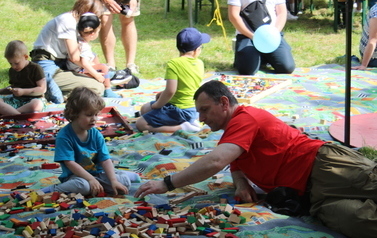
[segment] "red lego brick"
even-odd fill
[[[68,204],[64,202],[60,203],[59,205],[62,210],[66,210],[70,208],[71,205]]]
[[[44,169],[56,169],[60,167],[60,164],[56,163],[45,163],[41,165],[41,168]]]
[[[51,197],[52,202],[53,201],[57,201],[59,199],[60,195],[60,193],[55,191],[55,193],[54,191]]]
[[[219,232],[214,231],[216,232],[207,233],[206,236],[208,237],[212,237],[218,233]]]
[[[97,207],[97,205],[91,205],[87,207],[90,209],[96,209]]]
[[[237,215],[241,215],[241,211],[237,209],[235,209],[234,208],[233,213]]]

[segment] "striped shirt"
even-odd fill
[[[365,49],[368,43],[369,35],[369,27],[370,19],[375,18],[377,18],[377,4],[374,5],[374,6],[370,8],[367,18],[367,19],[363,27],[362,37],[361,38],[359,47],[360,53],[362,56],[362,58],[365,51]],[[376,47],[371,58],[376,60],[377,56],[377,47]]]

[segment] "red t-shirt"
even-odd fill
[[[289,126],[285,123],[268,112],[264,110],[252,107],[238,106],[224,132],[218,144],[227,143],[231,143],[242,147],[245,151],[239,158],[232,162],[230,167],[231,171],[241,170],[247,177],[250,180],[266,192],[268,192],[277,187],[284,186],[296,189],[301,196],[306,188],[307,181],[311,172],[313,163],[318,150],[325,142],[318,140],[314,140],[309,138],[298,130]]]

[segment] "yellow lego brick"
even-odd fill
[[[85,201],[83,201],[83,205],[86,207],[90,206],[91,204],[89,202]]]
[[[140,237],[135,234],[130,234],[130,237],[134,238],[138,238]]]
[[[45,203],[43,203],[32,207],[33,210],[35,210],[45,206]]]
[[[33,204],[32,201],[27,201],[26,203],[26,207],[31,208],[32,208]]]
[[[202,208],[202,209],[198,211],[198,213],[203,214],[204,214],[208,211],[207,210],[206,208]]]
[[[59,204],[53,203],[52,207],[54,208],[59,207]]]
[[[3,206],[5,204],[2,202],[0,202],[0,206]]]
[[[30,226],[26,226],[25,229],[25,231],[29,233],[31,235],[33,235],[34,231],[33,230]]]
[[[154,232],[154,233],[163,234],[164,232],[164,228],[157,228]]]
[[[31,197],[31,202],[34,203],[36,202],[38,198],[38,194],[37,193],[33,191],[34,192],[29,193],[29,197]]]

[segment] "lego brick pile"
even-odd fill
[[[63,111],[50,111],[46,112],[23,114],[12,116],[5,116],[0,118],[0,143],[4,146],[13,145],[19,147],[26,143],[53,144],[57,134],[61,128],[68,124],[68,121],[64,118]],[[102,134],[106,138],[108,138],[125,135],[133,133],[132,129],[129,124],[121,114],[117,111],[115,107],[105,107],[99,114],[96,123],[96,127]],[[2,147],[1,150],[5,150]]]
[[[201,208],[196,208],[188,206],[181,208],[167,204],[159,205],[150,204],[144,201],[135,202],[134,207],[118,206],[115,212],[109,213],[104,212],[95,205],[91,205],[81,194],[67,194],[55,192],[48,194],[38,191],[39,192],[24,193],[14,192],[2,199],[0,220],[2,220],[0,230],[10,232],[27,238],[32,237],[62,237],[66,238],[79,237],[120,237],[124,238],[133,237],[147,238],[152,237],[179,237],[183,235],[193,235],[197,236],[202,234],[208,237],[234,238],[240,229],[234,225],[244,223],[247,219],[241,215],[241,211],[228,204],[213,205]],[[67,214],[61,214],[57,216],[42,219],[37,217],[24,221],[9,217],[13,214],[36,210],[48,214],[61,210],[68,210]]]

